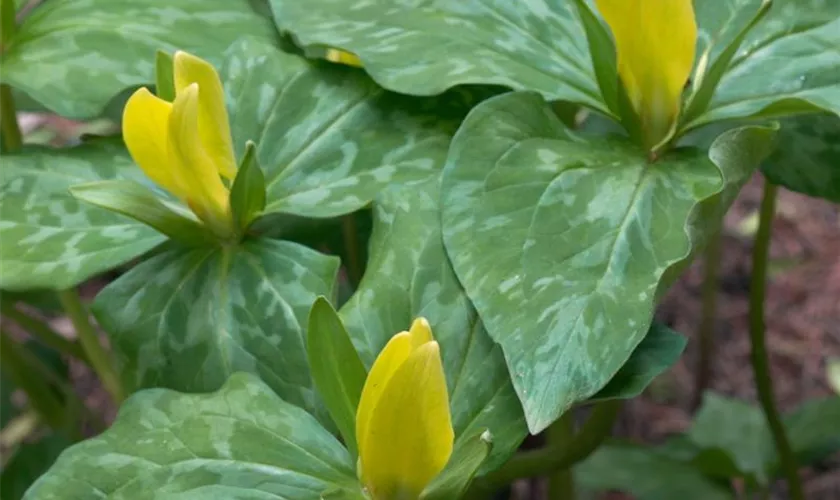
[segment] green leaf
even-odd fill
[[[608,444],[597,449],[592,456],[574,468],[575,478],[583,488],[594,491],[616,490],[629,493],[637,500],[734,500],[735,496],[731,491],[707,478],[698,470],[689,465],[659,454],[652,450],[641,446]]]
[[[443,471],[428,485],[421,496],[421,500],[449,500],[461,498],[469,486],[476,473],[490,454],[492,447],[492,437],[489,431],[483,431],[475,434],[454,452]]]
[[[438,179],[432,179],[412,187],[397,187],[384,191],[374,204],[374,227],[370,242],[370,257],[366,272],[358,289],[339,312],[365,364],[370,366],[379,352],[393,335],[408,328],[415,317],[422,316],[427,318],[440,345],[450,398],[450,406],[456,438],[455,452],[487,428],[493,436],[493,450],[482,470],[489,470],[505,461],[518,447],[527,433],[521,408],[512,387],[501,351],[487,335],[480,320],[459,284],[446,257],[441,236]]]
[[[42,148],[30,148],[19,154],[4,156],[0,179],[0,288],[18,290],[32,288],[66,288],[74,286],[92,276],[115,267],[151,249],[165,238],[144,225],[120,215],[77,201],[69,192],[69,187],[80,183],[110,179],[131,179],[141,175],[122,146],[106,141],[97,141],[73,149],[57,150]]]
[[[25,443],[19,447],[0,473],[0,494],[4,500],[20,500],[28,488],[52,465],[63,450],[73,443],[60,434],[52,434],[32,443]]]
[[[686,346],[688,339],[660,323],[654,323],[644,338],[635,349],[628,360],[608,383],[588,401],[597,401],[613,399],[629,399],[640,395],[654,379],[672,366],[679,358]]]
[[[159,98],[169,102],[173,102],[176,94],[174,80],[174,63],[173,56],[163,50],[157,50],[155,60],[155,93]]]
[[[173,239],[189,244],[207,245],[215,241],[213,236],[190,212],[170,203],[168,203],[152,190],[134,181],[114,179],[74,185],[69,189],[74,197],[86,203],[130,217],[151,227]]]
[[[783,420],[792,449],[796,455],[798,463],[802,465],[811,465],[829,457],[840,449],[840,397],[826,397],[805,402],[794,411],[784,416]],[[780,469],[777,460],[773,462],[772,469],[778,474]]]
[[[216,390],[234,372],[245,371],[257,374],[285,400],[324,417],[310,377],[305,348],[305,327],[310,306],[318,295],[332,296],[338,263],[336,258],[323,255],[294,243],[269,240],[253,240],[236,247],[192,249],[172,248],[142,263],[102,290],[94,301],[93,310],[102,327],[108,332],[126,387],[132,389],[160,386],[188,392]]]
[[[759,407],[740,401],[723,397],[714,393],[708,392],[704,394],[703,403],[687,435],[690,439],[701,451],[693,460],[710,465],[716,463],[716,475],[728,477],[738,472],[747,477],[752,477],[761,484],[768,484],[770,459],[775,455],[775,448],[763,413]]]
[[[822,114],[785,119],[782,123],[777,147],[773,154],[762,166],[762,172],[770,180],[791,190],[840,203],[840,118],[834,115]]]
[[[656,298],[687,263],[739,189],[768,152],[774,133],[766,128],[744,128],[724,133],[707,153],[691,149],[677,149],[651,165],[642,151],[620,139],[587,138],[567,130],[537,93],[516,92],[485,100],[470,113],[453,141],[442,181],[443,231],[446,248],[458,277],[494,340],[500,343],[532,433],[541,431],[574,403],[583,401],[604,387],[622,366],[648,331]]]
[[[747,35],[727,67],[707,107],[691,111],[695,113],[683,127],[688,130],[714,121],[751,117],[771,117],[822,110],[840,114],[840,59],[835,51],[828,49],[840,45],[840,2],[820,0],[775,0],[767,13]],[[713,66],[718,59],[725,60],[728,47],[753,19],[763,0],[726,0],[719,2],[695,1],[702,47],[710,47],[709,66]]]
[[[247,141],[246,148],[232,187],[230,193],[230,202],[233,220],[241,234],[247,230],[250,224],[262,211],[265,207],[266,199],[266,185],[264,175],[256,158],[256,147],[253,142]]]
[[[458,91],[433,99],[410,98],[386,92],[358,69],[324,63],[314,64],[299,57],[281,52],[272,46],[247,39],[231,48],[222,72],[231,110],[231,125],[236,146],[241,149],[249,139],[257,143],[257,157],[265,175],[267,194],[265,213],[279,212],[309,217],[331,217],[352,212],[368,204],[381,189],[393,184],[410,184],[438,174],[443,163],[451,136],[475,99],[472,92]]]
[[[356,428],[356,414],[363,387],[367,376],[367,372],[358,355],[349,336],[336,312],[324,297],[319,297],[313,305],[309,316],[307,336],[307,349],[309,365],[315,387],[322,398],[330,415],[337,426],[352,456],[357,456]]]
[[[260,380],[248,374],[235,374],[218,392],[207,394],[183,394],[163,389],[150,389],[134,395],[123,405],[113,426],[100,436],[74,446],[64,452],[55,464],[27,493],[26,500],[79,500],[103,497],[112,499],[193,498],[282,498],[290,500],[318,500],[322,491],[332,488],[358,489],[353,462],[341,444],[312,417],[299,408],[280,399]]]
[[[110,99],[125,88],[155,82],[155,51],[184,50],[217,64],[224,50],[244,33],[269,41],[276,36],[268,20],[254,12],[248,0],[181,0],[174,4],[168,0],[50,0],[29,14],[4,52],[0,67],[3,82],[22,90],[54,112],[68,117],[87,118],[100,114]]]
[[[433,0],[424,2],[422,9],[415,0],[388,0],[360,3],[353,0],[315,0],[308,2],[292,0],[271,0],[275,22],[281,31],[290,31],[302,46],[325,45],[351,51],[359,56],[365,68],[380,85],[398,92],[415,95],[432,95],[461,84],[494,84],[512,88],[539,91],[550,100],[568,100],[610,114],[598,86],[587,44],[587,38],[572,2],[514,2],[507,0]]]

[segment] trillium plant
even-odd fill
[[[781,416],[774,402],[764,338],[763,302],[770,231],[777,186],[840,202],[840,3],[829,0],[433,0],[181,0],[2,0],[2,169],[0,173],[0,264],[3,394],[18,388],[26,395],[26,410],[7,427],[47,433],[37,459],[27,458],[31,442],[12,439],[12,459],[4,460],[3,489],[16,461],[33,464],[14,497],[32,500],[110,498],[240,498],[412,500],[503,498],[510,484],[523,478],[545,478],[549,499],[576,499],[576,492],[622,490],[639,498],[735,499],[734,483],[765,494],[782,477],[791,499],[804,499],[799,469],[837,449],[840,398],[826,398]],[[639,395],[680,357],[687,340],[653,318],[658,300],[698,254],[717,248],[723,217],[741,188],[760,168],[765,185],[752,262],[749,336],[760,408],[707,394],[691,428],[671,445],[655,448],[609,440],[622,401]],[[16,119],[24,108],[85,122],[98,117],[119,126],[59,148],[33,145]],[[119,411],[112,420],[78,399],[64,362],[90,368]],[[717,433],[756,425],[755,455]],[[75,328],[68,339],[42,318],[64,313]]]

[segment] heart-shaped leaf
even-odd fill
[[[239,247],[194,249],[172,248],[139,265],[100,292],[93,305],[94,313],[110,337],[126,386],[132,389],[160,386],[185,391],[206,391],[218,389],[233,372],[245,371],[257,374],[286,401],[304,408],[320,417],[325,415],[313,388],[305,352],[305,329],[310,306],[318,295],[333,296],[338,260],[293,243],[262,239],[246,242]]]
[[[840,114],[840,54],[830,48],[840,46],[840,2],[820,0],[774,0],[767,13],[748,33],[728,65],[708,105],[687,118],[686,129],[721,120],[763,116],[780,116],[822,109]],[[700,48],[709,51],[706,67],[712,66],[738,34],[751,22],[765,0],[726,0],[719,2],[704,2],[699,0],[695,2],[701,39]]]
[[[100,140],[71,149],[59,150],[40,148],[29,148],[18,154],[4,156],[0,177],[0,287],[7,289],[52,288],[58,289],[71,287],[98,273],[111,269],[151,249],[165,239],[162,235],[134,220],[76,200],[69,192],[70,186],[81,183],[112,179],[134,179],[140,174],[123,147],[113,142]]]
[[[796,117],[782,121],[777,148],[772,155],[762,166],[762,171],[767,178],[774,182],[794,191],[840,203],[840,118],[830,114]]]
[[[537,93],[518,92],[491,98],[472,110],[453,141],[442,181],[443,231],[447,251],[457,274],[492,337],[501,346],[532,433],[542,430],[573,404],[586,399],[602,388],[618,371],[648,331],[655,300],[704,239],[704,230],[714,227],[735,194],[770,149],[774,131],[756,127],[729,131],[715,141],[709,153],[689,149],[671,152],[652,164],[639,149],[619,139],[590,139],[568,131]]]
[[[609,113],[597,83],[584,30],[578,20],[573,1],[521,2],[505,0],[431,0],[420,7],[414,0],[388,0],[361,3],[355,0],[317,0],[306,2],[294,0],[271,0],[275,21],[280,30],[291,32],[304,47],[328,45],[351,51],[360,57],[365,69],[384,87],[403,93],[417,95],[433,95],[460,84],[478,83],[502,85],[516,89],[535,90],[552,99],[572,101]]]
[[[62,454],[56,463],[26,494],[26,500],[86,500],[92,498],[131,499],[176,496],[182,498],[282,498],[290,500],[319,500],[322,492],[336,487],[359,491],[352,460],[340,443],[311,416],[299,408],[282,400],[257,378],[246,374],[236,374],[217,392],[209,394],[183,394],[163,389],[150,389],[134,395],[123,406],[114,425],[102,435],[72,447]]]
[[[456,450],[487,428],[493,436],[493,450],[483,470],[499,465],[517,448],[527,433],[521,408],[512,387],[500,349],[491,340],[457,280],[445,255],[440,229],[439,194],[439,179],[431,179],[414,187],[389,189],[380,196],[374,206],[374,228],[370,243],[370,260],[359,288],[339,312],[364,362],[370,366],[381,349],[393,335],[408,328],[415,317],[425,316],[430,323],[436,340],[440,343],[449,392],[451,410],[456,439]]]
[[[434,99],[411,98],[386,92],[358,69],[324,63],[314,64],[299,57],[281,52],[271,45],[247,39],[231,48],[222,72],[229,105],[234,142],[241,155],[247,140],[256,141],[258,162],[265,174],[267,200],[264,213],[280,212],[309,217],[331,217],[351,212],[365,206],[385,186],[420,181],[438,173],[453,133],[475,99],[469,91],[454,92]]]
[[[154,59],[156,50],[185,50],[217,63],[224,50],[244,33],[270,41],[276,36],[269,20],[254,12],[250,0],[181,0],[175,3],[167,0],[51,0],[39,6],[27,17],[3,51],[0,72],[2,82],[22,90],[54,112],[68,117],[85,118],[100,115],[110,99],[127,87],[154,82]]]

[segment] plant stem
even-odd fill
[[[751,359],[759,400],[772,433],[779,455],[781,467],[787,480],[791,500],[804,500],[803,488],[798,473],[798,467],[777,408],[774,400],[773,383],[769,369],[769,364],[765,341],[764,307],[767,271],[777,188],[774,184],[765,179],[763,195],[760,211],[759,225],[754,244],[752,259],[752,274],[750,286],[749,317],[749,328],[751,344]]]
[[[547,429],[547,443],[549,447],[561,449],[573,442],[575,429],[573,412],[571,408]],[[549,476],[548,493],[548,498],[554,500],[573,500],[575,497],[575,489],[574,478],[570,467],[565,467],[557,470]]]
[[[596,404],[586,421],[570,442],[564,444],[550,445],[541,449],[517,454],[497,470],[475,480],[469,491],[468,498],[479,498],[483,495],[492,493],[518,479],[551,474],[558,470],[567,469],[588,457],[603,441],[610,433],[621,406],[621,400],[610,400]]]
[[[357,287],[363,274],[359,249],[358,236],[358,231],[354,212],[342,217],[341,223],[345,249],[347,260],[347,266],[348,276],[353,286]]]
[[[17,121],[16,110],[10,87],[6,84],[0,84],[0,132],[2,135],[4,152],[8,153],[18,151],[22,145],[22,135]]]
[[[1,301],[0,306],[3,316],[16,323],[28,333],[39,340],[47,346],[52,348],[61,353],[77,358],[86,363],[89,363],[86,355],[79,343],[65,338],[56,332],[47,324],[15,308],[14,304],[7,301]]]
[[[715,346],[715,327],[717,312],[717,303],[719,283],[719,265],[721,254],[721,247],[722,233],[720,229],[712,234],[704,253],[704,279],[702,287],[702,314],[698,331],[698,357],[695,375],[695,383],[691,407],[696,410],[701,404],[704,392],[708,386],[711,376],[711,365],[713,361]]]
[[[97,333],[90,322],[88,313],[75,289],[69,289],[58,292],[61,304],[71,321],[77,333],[80,342],[87,355],[93,369],[117,405],[123,401],[123,392],[118,377],[108,354],[100,343]]]

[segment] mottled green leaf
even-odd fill
[[[694,460],[715,466],[716,475],[731,476],[735,470],[763,484],[767,483],[770,461],[775,452],[772,438],[763,413],[759,407],[742,401],[727,398],[708,391],[704,396],[702,405],[686,435],[701,450]]]
[[[408,328],[415,317],[422,316],[427,318],[440,345],[446,375],[457,450],[478,433],[488,428],[492,435],[494,446],[484,470],[497,466],[517,448],[527,433],[521,408],[511,385],[500,349],[491,340],[457,280],[446,257],[441,239],[438,178],[413,187],[388,189],[374,204],[374,228],[370,243],[370,260],[359,288],[340,312],[346,326],[364,362],[369,366],[392,335]]]
[[[265,213],[278,212],[309,217],[330,217],[355,211],[369,203],[382,188],[395,183],[404,184],[420,181],[438,173],[445,157],[450,139],[474,99],[467,91],[453,92],[439,98],[411,98],[386,92],[358,69],[325,63],[313,63],[253,40],[245,40],[231,48],[222,72],[230,106],[234,143],[241,153],[248,139],[258,144],[257,157],[266,177],[267,197]]]
[[[76,200],[69,192],[69,187],[76,184],[107,179],[131,179],[141,175],[123,147],[105,140],[61,151],[32,147],[19,154],[4,156],[0,173],[0,287],[7,289],[46,288],[65,288],[73,286],[96,274],[115,267],[149,250],[165,239],[162,235],[134,220]]]
[[[245,371],[257,374],[285,400],[323,416],[311,380],[305,352],[305,329],[310,306],[318,295],[332,296],[338,263],[336,258],[323,255],[294,243],[269,240],[252,240],[237,247],[193,249],[172,248],[142,263],[101,291],[92,306],[100,323],[109,334],[126,386],[131,389],[160,386],[189,392],[215,390],[234,372]]]
[[[775,0],[767,13],[748,34],[729,64],[706,109],[699,110],[688,118],[685,128],[692,128],[719,120],[761,116],[778,116],[821,109],[840,114],[840,55],[834,48],[840,45],[840,3],[834,0]],[[739,33],[751,20],[762,4],[762,0],[725,0],[717,2],[706,2],[698,0],[695,3],[701,40],[699,46],[710,51],[708,65],[713,65]]]
[[[585,489],[595,491],[617,490],[631,494],[636,500],[734,500],[735,496],[732,491],[706,477],[697,469],[687,464],[679,462],[645,447],[629,445],[607,444],[596,450],[592,456],[574,468],[576,481]]]
[[[588,401],[598,401],[612,399],[629,399],[640,395],[654,379],[672,366],[679,358],[686,346],[687,339],[669,328],[659,323],[654,323],[644,338],[635,349],[628,360],[608,383]]]
[[[421,495],[421,500],[449,500],[461,498],[477,472],[489,455],[492,449],[492,436],[488,431],[476,432],[470,439],[463,441],[461,446],[454,452],[443,471],[428,485]]]
[[[236,374],[217,392],[209,394],[183,394],[163,389],[150,389],[134,395],[123,406],[114,425],[102,435],[74,446],[61,455],[56,463],[27,493],[26,500],[84,500],[99,498],[140,500],[157,498],[206,499],[210,498],[319,500],[321,492],[336,487],[358,490],[354,464],[341,444],[313,418],[301,409],[280,399],[263,382],[248,374]]]
[[[273,40],[276,35],[268,20],[254,12],[248,0],[181,0],[176,3],[166,0],[50,0],[28,15],[8,46],[4,48],[0,71],[2,81],[22,90],[54,112],[68,117],[83,118],[99,115],[112,97],[127,87],[154,82],[156,50],[184,50],[217,63],[226,48],[244,33],[267,40]]]
[[[809,465],[825,459],[840,450],[840,397],[828,397],[807,401],[790,413],[784,416],[783,420],[791,446],[800,464]],[[771,469],[780,474],[778,459],[774,459]]]
[[[776,149],[769,159],[762,165],[762,171],[768,179],[789,189],[811,196],[823,198],[840,203],[840,118],[834,115],[825,114],[798,117],[787,119],[782,122]]]
[[[367,372],[355,349],[349,336],[336,312],[324,297],[319,297],[313,305],[309,315],[307,337],[307,347],[308,361],[315,387],[322,398],[330,415],[337,426],[346,445],[355,458],[357,454],[356,427],[356,414],[362,392],[367,376]]]
[[[51,434],[40,439],[35,442],[29,442],[25,443],[15,450],[14,454],[4,466],[0,475],[0,495],[5,500],[20,500],[26,491],[55,461],[61,452],[73,442],[59,434]]]
[[[502,85],[516,89],[537,90],[548,98],[575,102],[606,112],[608,108],[598,87],[583,27],[579,23],[573,2],[536,0],[526,2],[503,0],[431,0],[420,3],[415,0],[314,0],[307,2],[295,0],[271,0],[275,22],[282,31],[291,32],[303,46],[327,45],[351,51],[359,56],[365,68],[379,84],[394,91],[416,95],[433,95],[460,84],[477,83]]]
[[[709,154],[690,149],[675,150],[651,165],[641,151],[620,139],[589,139],[567,130],[537,93],[515,92],[486,100],[470,113],[453,141],[444,171],[442,196],[444,241],[455,271],[494,340],[500,344],[532,432],[541,431],[573,404],[591,397],[615,375],[648,331],[656,298],[688,260],[739,189],[769,150],[774,131],[756,127],[727,132],[714,143]]]

